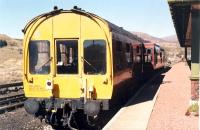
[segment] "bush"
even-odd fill
[[[7,46],[7,42],[4,40],[0,40],[0,48],[6,46]]]
[[[187,116],[191,115],[191,114],[195,116],[199,116],[199,107],[198,103],[195,103],[193,104],[188,108],[186,113],[184,114]]]
[[[188,110],[190,112],[198,112],[199,110],[199,108],[198,103],[195,103],[191,105]]]

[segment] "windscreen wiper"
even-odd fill
[[[92,64],[82,57],[83,60],[96,72],[98,72],[98,71]]]
[[[50,57],[47,61],[42,64],[38,69],[39,70],[48,63],[54,58]]]

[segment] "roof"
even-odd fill
[[[26,25],[22,31],[23,33],[27,33],[26,32],[30,25],[34,23],[41,18],[46,17],[46,18],[51,17],[52,17],[61,13],[75,13],[79,14],[84,15],[93,19],[94,18],[100,19],[102,21],[107,24],[110,30],[111,31],[115,32],[119,34],[124,35],[132,39],[137,40],[141,42],[144,42],[144,40],[136,35],[133,34],[128,31],[124,30],[123,28],[116,25],[96,15],[92,13],[88,12],[87,13],[84,9],[83,11],[82,9],[75,6],[73,9],[69,10],[57,9],[57,6],[53,11],[46,13],[42,14],[34,18]]]
[[[141,38],[136,35],[131,33],[131,32],[128,31],[123,29],[123,27],[120,27],[106,20],[105,20],[108,24],[109,27],[112,32],[115,32],[126,36],[132,39],[133,39],[137,40],[141,42],[145,42],[145,40]]]
[[[200,0],[168,0],[168,2],[170,9],[174,25],[179,42],[181,46],[182,47],[187,46],[191,46],[191,9],[200,9],[199,3],[200,5]]]

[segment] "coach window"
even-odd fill
[[[155,46],[154,53],[154,61],[156,65],[158,61],[159,52],[159,50],[160,52],[159,47]]]
[[[152,50],[151,49],[147,49],[147,62],[151,62],[152,58],[152,53],[151,55]]]
[[[78,74],[78,41],[76,40],[58,40],[56,41],[57,55],[57,74]]]
[[[138,45],[136,48],[136,52],[139,54],[140,53],[140,49]]]
[[[125,59],[123,52],[126,52],[122,50],[124,50],[122,44],[122,42],[120,41],[116,41],[116,49],[115,53],[116,63],[116,67],[117,71],[121,70],[125,67],[124,66],[123,62],[124,64],[123,60]]]
[[[30,41],[29,46],[29,72],[32,74],[49,74],[50,72],[50,60],[51,62],[50,53],[50,45],[49,41],[37,40],[33,41]]]
[[[126,43],[126,51],[125,56],[126,54],[126,60],[129,65],[132,61],[131,56],[131,48],[129,43]]]
[[[106,72],[106,42],[103,40],[85,40],[84,43],[84,58],[83,56],[84,64],[84,73],[87,74],[105,74]]]

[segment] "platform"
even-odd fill
[[[126,105],[122,108],[120,110],[106,125],[102,130],[147,130],[145,129],[152,130],[164,129],[168,130],[168,127],[171,128],[168,119],[162,115],[174,115],[170,118],[179,120],[178,125],[181,124],[179,123],[183,118],[179,117],[181,116],[186,118],[184,112],[180,113],[177,107],[174,111],[165,111],[159,112],[160,109],[164,108],[169,108],[173,107],[172,110],[174,109],[173,104],[177,104],[186,107],[181,109],[186,110],[189,104],[190,86],[188,83],[190,83],[188,78],[190,74],[189,68],[186,64],[182,62],[175,65],[167,72],[158,75],[152,79],[140,89],[138,93],[130,99]],[[196,127],[190,127],[195,129],[198,128],[198,120],[192,118],[193,122],[189,122],[193,125],[196,125]],[[171,97],[176,97],[178,100],[171,98],[171,100],[164,98],[156,98],[159,97],[169,97],[173,94],[176,94]],[[156,110],[154,104],[159,104],[160,104],[161,102],[162,108],[158,105]],[[165,89],[167,88],[171,88],[172,86],[177,89]],[[170,113],[178,113],[182,115],[172,114]],[[155,115],[159,115],[157,118],[155,118]],[[163,105],[162,102],[167,102]],[[171,102],[175,102],[172,104],[171,106]],[[176,92],[171,92],[174,90]],[[179,91],[177,90],[182,89]],[[154,110],[154,112],[151,111]],[[185,126],[188,127],[190,126]]]
[[[182,62],[173,66],[173,68],[168,72],[166,74],[162,84],[161,83],[160,87],[156,102],[153,109],[151,116],[148,123],[147,130],[195,130],[199,130],[198,125],[199,116],[187,116],[185,115],[190,103],[191,91],[191,82],[189,78],[190,78],[191,74],[190,70],[187,64]]]

